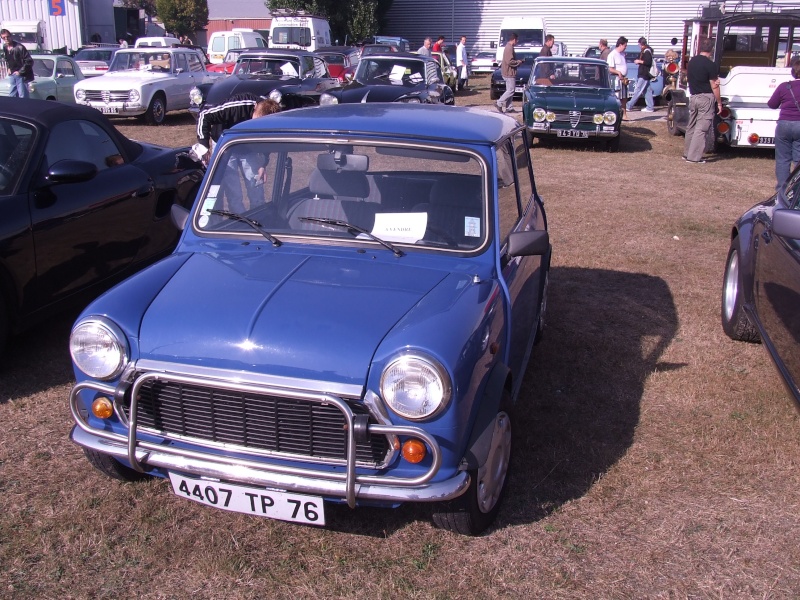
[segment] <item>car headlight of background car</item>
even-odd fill
[[[81,101],[85,100],[86,96],[86,91],[83,89],[76,89],[75,92],[75,96],[76,100]]]
[[[434,359],[415,354],[405,354],[391,361],[383,371],[380,381],[380,393],[389,408],[399,415],[410,420],[422,420],[430,418],[442,411],[449,403],[452,393],[452,384],[448,373],[439,362]]]
[[[117,326],[107,319],[99,318],[90,318],[84,320],[74,327],[70,337],[69,347],[72,359],[77,367],[84,373],[93,378],[103,380],[113,379],[121,373],[129,359],[127,340]]]
[[[190,102],[198,106],[202,105],[203,101],[203,95],[201,91],[197,87],[193,87],[189,92],[190,98]]]
[[[338,104],[338,99],[332,95],[327,93],[323,93],[320,97],[320,106],[334,105]]]

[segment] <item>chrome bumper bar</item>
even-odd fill
[[[83,382],[74,386],[70,395],[70,409],[76,424],[69,437],[78,445],[128,462],[136,470],[144,472],[143,465],[226,481],[323,496],[343,498],[352,509],[358,499],[400,502],[432,502],[452,499],[464,493],[471,482],[468,473],[460,472],[443,482],[429,483],[441,466],[441,451],[436,439],[418,427],[367,424],[368,435],[411,436],[424,440],[431,452],[431,465],[421,476],[410,478],[356,474],[356,446],[352,411],[343,400],[332,395],[302,392],[305,396],[324,397],[325,402],[336,405],[345,417],[347,431],[347,454],[345,472],[340,472],[275,464],[253,459],[233,457],[176,447],[168,443],[152,443],[137,438],[137,396],[143,380],[164,376],[154,373],[138,378],[133,388],[129,422],[129,436],[95,428],[88,424],[80,413],[78,398],[81,391],[94,391],[114,400],[116,414],[122,415],[121,407],[116,404],[115,387],[95,382]],[[166,379],[197,384],[197,378],[169,374]],[[298,397],[299,392],[288,394],[286,389],[275,390],[258,387],[258,391]],[[228,384],[232,387],[253,389],[246,384]]]

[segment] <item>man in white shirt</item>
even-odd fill
[[[465,88],[468,78],[468,62],[466,47],[466,36],[461,36],[460,41],[456,49],[456,63],[458,75],[458,83],[457,88],[459,91]]]
[[[625,51],[628,41],[625,37],[620,37],[617,41],[616,47],[608,56],[607,62],[609,67],[609,70],[613,77],[613,86],[618,92],[624,119],[626,115],[627,93],[627,63],[625,55]]]

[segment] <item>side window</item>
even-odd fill
[[[515,175],[516,167],[515,155],[509,139],[497,147],[497,186],[498,196],[500,243],[504,243],[510,233],[514,228],[519,220],[521,212]]]
[[[530,157],[530,153],[525,145],[524,136],[524,132],[518,132],[514,137],[513,141],[515,154],[515,159],[520,200],[523,213],[527,213],[533,193],[533,175]]]
[[[124,160],[118,148],[105,131],[91,121],[73,120],[57,124],[52,130],[45,151],[46,167],[48,168],[60,160],[78,158],[93,163],[99,171],[122,164]]]
[[[176,53],[174,56],[174,64],[176,71],[180,68],[180,72],[187,72],[187,66],[186,59],[187,55],[183,53]]]
[[[324,78],[329,77],[328,69],[324,61],[314,56],[313,61],[313,70],[315,78]]]
[[[57,68],[57,74],[61,75],[65,77],[74,77],[75,75],[72,63],[66,60],[59,60]]]
[[[189,54],[187,57],[189,65],[189,69],[194,72],[201,71],[205,70],[199,58],[196,54]]]
[[[215,52],[220,53],[225,51],[225,39],[221,36],[213,38],[211,46],[211,51]]]
[[[229,49],[236,49],[242,47],[238,36],[231,36],[229,39]]]
[[[431,84],[434,83],[438,83],[443,81],[443,77],[439,65],[435,63],[426,61],[425,65],[427,78],[427,83]]]

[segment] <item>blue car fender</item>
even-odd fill
[[[487,459],[492,438],[495,418],[499,410],[505,388],[510,375],[510,370],[505,364],[497,363],[494,367],[490,375],[485,388],[465,454],[459,467],[463,470],[473,470],[483,466]]]

